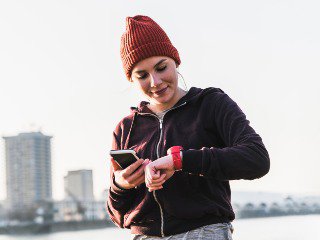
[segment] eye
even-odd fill
[[[166,69],[166,65],[164,66],[162,66],[156,69],[158,70],[156,71],[160,72],[164,71]]]
[[[145,79],[147,77],[147,73],[144,74],[136,77],[139,79]]]

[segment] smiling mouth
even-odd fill
[[[166,87],[158,91],[154,92],[155,94],[159,95],[165,92],[168,87]]]

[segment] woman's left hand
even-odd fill
[[[145,168],[145,182],[150,192],[156,190],[163,188],[162,184],[173,175],[175,171],[173,162],[172,155],[169,155],[162,157],[154,161],[149,163]]]

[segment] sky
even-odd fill
[[[134,86],[126,80],[120,58],[120,38],[125,29],[125,17],[139,14],[151,16],[164,29],[179,52],[181,60],[179,69],[188,87],[218,87],[227,93],[242,109],[251,125],[262,138],[272,160],[270,172],[263,178],[251,181],[245,180],[231,181],[231,190],[313,194],[320,194],[320,153],[319,149],[320,143],[320,58],[319,1],[272,0],[268,1],[238,0],[226,1],[137,1],[67,0],[43,1],[1,0],[0,7],[0,136],[14,136],[21,132],[40,131],[53,137],[52,146],[53,198],[63,199],[63,178],[70,170],[93,169],[94,194],[98,199],[109,183],[109,154],[112,132],[118,122],[130,112],[130,106],[136,106],[141,100],[145,100]],[[0,140],[0,199],[6,198],[4,139]]]

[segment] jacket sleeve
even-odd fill
[[[114,171],[110,160],[110,186],[108,194],[107,203],[107,208],[106,208],[111,220],[119,227],[124,228],[124,217],[130,208],[133,201],[131,200],[135,197],[136,193],[136,189],[135,188],[131,189],[123,189],[119,187],[115,184],[114,177]],[[120,149],[120,145],[116,135],[117,134],[113,133],[112,148],[113,150],[117,150]]]
[[[219,180],[254,179],[259,178],[267,174],[270,168],[270,161],[268,153],[260,137],[249,124],[250,124],[245,115],[234,101],[226,94],[222,92],[218,96],[213,107],[212,116],[214,127],[225,144],[225,148],[205,147],[199,150],[189,150],[183,151],[183,171],[208,177],[212,177]]]

